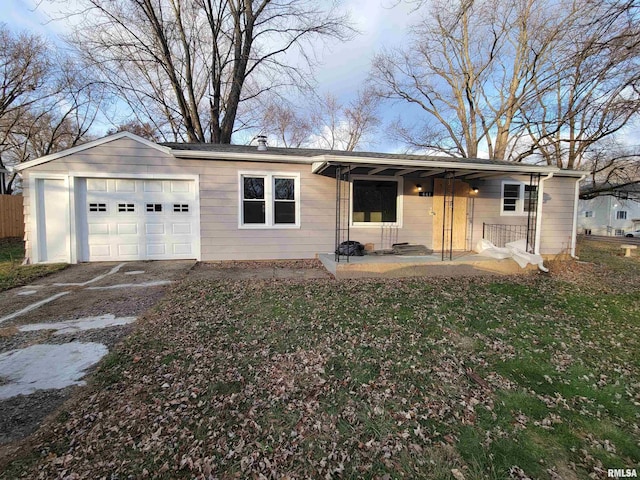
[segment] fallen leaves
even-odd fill
[[[577,476],[604,468],[603,457],[632,461],[632,449],[576,423],[580,418],[608,421],[612,430],[639,435],[638,419],[623,417],[629,402],[639,402],[640,380],[637,367],[627,361],[624,339],[638,330],[638,325],[601,314],[587,306],[583,318],[573,314],[578,309],[557,291],[571,288],[567,278],[523,277],[511,279],[430,279],[335,281],[188,281],[175,288],[158,311],[141,322],[133,336],[119,347],[119,361],[98,371],[96,385],[36,447],[41,454],[24,473],[31,478],[104,478],[331,478],[479,478],[483,469],[492,469],[499,478],[558,478],[557,469],[533,457],[527,435],[550,439],[545,455],[560,454]],[[558,430],[573,434],[576,425],[581,434],[569,437],[579,448],[564,451],[554,443]],[[520,463],[493,454],[507,445],[524,458]],[[615,299],[598,299],[600,310]],[[591,288],[581,279],[580,289]]]

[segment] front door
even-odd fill
[[[453,192],[444,189],[451,190],[451,181],[435,178],[434,183],[433,206],[433,250],[440,251],[449,249],[449,241],[453,250],[467,250],[467,208],[470,186],[466,183],[456,179],[453,183]]]

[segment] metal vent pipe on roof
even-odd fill
[[[267,139],[266,135],[259,135],[255,138],[257,138],[257,144],[258,142],[257,150],[260,151],[266,151],[267,149]]]

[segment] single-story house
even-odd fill
[[[15,168],[23,176],[26,254],[31,263],[52,262],[119,261],[149,259],[197,259],[202,261],[312,258],[335,250],[342,241],[355,240],[379,250],[401,242],[423,245],[446,256],[457,251],[470,251],[483,236],[499,246],[507,241],[526,237],[531,252],[546,255],[574,254],[579,180],[583,172],[563,170],[553,167],[479,159],[460,159],[430,156],[266,147],[264,140],[257,146],[175,143],[157,144],[128,133],[120,133],[24,163]]]

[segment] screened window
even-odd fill
[[[617,211],[616,214],[616,219],[621,220],[626,220],[627,218],[627,211]]]
[[[354,224],[361,223],[398,223],[398,182],[394,180],[362,180],[353,180],[352,220]]]
[[[299,227],[299,179],[297,175],[273,174],[258,174],[246,173],[240,175],[241,199],[240,226],[253,227]]]

